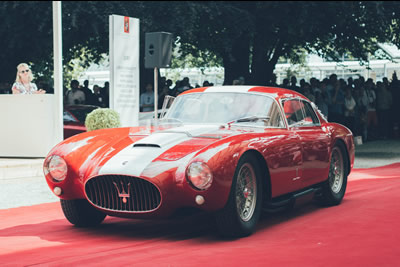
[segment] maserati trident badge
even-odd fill
[[[118,196],[122,198],[123,203],[127,204],[127,198],[131,197],[130,196],[130,183],[128,183],[127,190],[126,192],[124,186],[124,185],[122,181],[121,182],[120,181],[121,185],[122,192],[120,192],[119,188],[116,182],[113,182],[114,185],[118,192]]]

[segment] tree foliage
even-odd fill
[[[303,48],[310,52],[314,52],[326,57],[337,58],[337,56],[345,52],[350,52],[357,58],[366,60],[368,52],[376,50],[378,42],[392,41],[397,44],[399,40],[397,35],[398,25],[398,12],[400,5],[395,2],[348,2],[272,1],[252,1],[247,2],[218,2],[196,3],[203,12],[199,17],[199,24],[206,26],[196,28],[197,33],[183,40],[193,44],[201,50],[206,49],[213,51],[223,58],[224,66],[227,71],[225,78],[227,82],[240,75],[246,77],[252,84],[263,84],[267,83],[278,59],[282,56],[289,58],[296,57],[298,50]],[[202,9],[203,5],[208,5]]]
[[[399,2],[373,1],[205,1],[79,1],[62,1],[62,7],[64,72],[70,72],[76,67],[70,62],[84,52],[84,59],[76,63],[84,67],[93,62],[98,62],[108,50],[109,42],[108,37],[109,15],[114,14],[140,18],[141,56],[144,52],[144,39],[146,32],[164,31],[173,33],[180,41],[179,54],[183,57],[191,54],[193,66],[206,66],[210,60],[225,67],[225,82],[229,83],[240,75],[246,77],[247,83],[258,84],[267,84],[279,58],[283,57],[296,59],[302,50],[317,53],[326,57],[336,58],[346,52],[361,60],[367,60],[368,53],[373,53],[377,48],[377,42],[391,42],[400,46],[400,6]],[[31,63],[36,74],[51,77],[53,59],[52,2],[32,1],[25,2],[3,1],[0,4],[0,14],[3,22],[0,26],[1,42],[0,66],[3,71],[0,75],[0,81],[13,81],[17,65],[22,62]],[[152,77],[151,70],[144,70],[143,57],[141,57],[142,75],[141,80]]]

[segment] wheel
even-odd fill
[[[262,196],[261,174],[256,158],[247,153],[239,161],[233,179],[231,189],[227,203],[224,208],[216,213],[215,216],[218,230],[221,235],[229,237],[241,237],[250,235],[253,232],[261,214]]]
[[[65,200],[61,199],[60,201],[63,212],[65,216],[70,223],[75,225],[79,227],[83,227],[94,226],[99,224],[105,219],[106,215],[102,213],[89,204],[88,200],[83,199],[69,200]]]
[[[345,158],[343,145],[340,143],[335,145],[332,151],[329,172],[328,179],[324,183],[322,187],[322,194],[320,197],[320,201],[323,205],[330,206],[336,205],[340,204],[344,196],[346,190],[347,184],[347,173],[345,162],[344,160]]]

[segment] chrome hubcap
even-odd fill
[[[242,165],[237,178],[236,191],[236,204],[238,213],[240,217],[243,221],[248,221],[251,219],[254,212],[256,203],[257,191],[256,177],[253,168],[250,164],[246,163],[247,164]]]
[[[335,147],[332,152],[332,156],[330,165],[329,176],[329,182],[332,192],[336,193],[336,194],[340,192],[341,189],[343,184],[344,174],[343,159],[342,154],[339,148]]]

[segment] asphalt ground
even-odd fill
[[[0,158],[0,209],[5,209],[24,206],[29,206],[44,203],[53,202],[57,202],[58,198],[50,191],[44,178],[42,168],[43,158],[28,159],[14,158]],[[383,166],[395,163],[400,162],[400,139],[385,140],[372,141],[356,146],[354,168],[369,168]]]
[[[357,145],[355,151],[355,157],[354,168],[369,168],[383,166],[388,165],[394,163],[400,162],[400,139],[391,139],[389,140],[384,140],[370,141],[365,143],[361,145]]]

